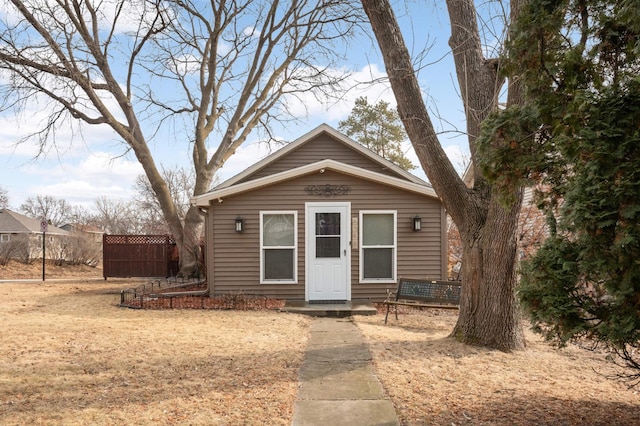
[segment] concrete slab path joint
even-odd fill
[[[390,400],[384,396],[383,388],[374,373],[369,350],[360,331],[350,318],[332,318],[318,317],[313,320],[310,330],[310,336],[299,375],[299,388],[294,406],[292,426],[315,426],[344,425],[355,426],[400,425],[396,413]]]

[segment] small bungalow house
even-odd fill
[[[210,294],[241,293],[310,302],[348,301],[360,299],[383,300],[387,289],[395,289],[398,276],[422,278],[447,279],[446,214],[444,208],[430,185],[370,151],[327,125],[321,125],[230,179],[192,200],[205,213],[206,265]]]

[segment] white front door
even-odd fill
[[[349,250],[350,236],[349,220],[350,214],[350,203],[306,203],[306,301],[346,301],[351,299]]]

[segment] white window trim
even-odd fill
[[[360,283],[395,283],[397,280],[397,228],[397,210],[360,210],[359,215],[359,248],[359,277]],[[363,223],[363,216],[369,214],[384,214],[393,215],[393,228],[394,232],[393,241],[393,245],[364,246],[363,241],[364,224]],[[364,250],[367,248],[393,248],[392,271],[392,278],[382,278],[378,279],[364,278]]]
[[[260,211],[260,284],[298,284],[298,212],[294,210],[288,210],[278,211],[271,210],[269,211]],[[264,250],[265,248],[263,244],[263,223],[264,215],[270,215],[268,214],[293,215],[294,227],[294,246],[282,246],[281,248],[293,249],[294,253],[293,266],[293,280],[276,280],[270,279],[268,280],[264,278]]]
[[[11,234],[0,234],[0,242],[10,242],[11,240]]]

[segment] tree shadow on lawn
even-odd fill
[[[636,392],[627,389],[623,384],[607,378],[617,368],[604,351],[590,351],[573,346],[558,350],[531,332],[526,332],[529,340],[527,350],[510,353],[466,345],[446,336],[455,325],[455,317],[442,322],[429,318],[407,316],[399,322],[385,326],[380,318],[358,319],[369,341],[377,373],[397,408],[403,424],[420,425],[480,424],[501,425],[637,425],[640,418],[640,398]]]
[[[627,426],[638,423],[640,416],[640,406],[633,404],[615,401],[600,401],[595,397],[580,399],[566,399],[536,394],[513,395],[506,392],[498,396],[494,395],[488,395],[468,406],[461,402],[453,410],[429,419],[421,419],[413,424],[454,424],[463,425],[467,424],[514,425],[572,425],[588,425],[592,426],[605,425]]]

